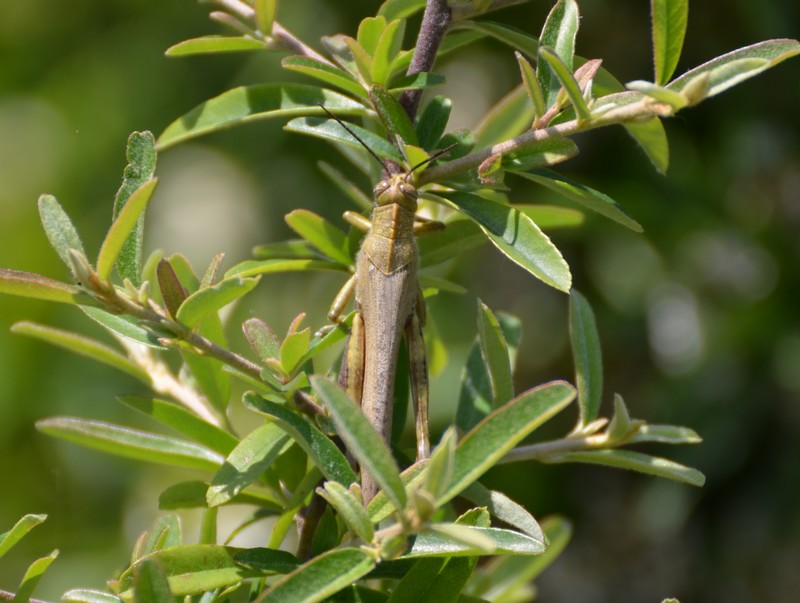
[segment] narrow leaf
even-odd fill
[[[648,442],[652,442],[666,444],[696,444],[702,442],[702,438],[693,430],[686,427],[670,425],[654,425],[646,424],[639,427],[637,431],[626,443],[631,444]]]
[[[346,233],[322,217],[308,210],[296,209],[285,215],[285,222],[298,234],[317,248],[322,253],[332,260],[345,266],[349,266],[354,262],[350,254],[348,240]]]
[[[519,85],[487,111],[475,129],[476,143],[476,148],[484,148],[514,137],[529,129],[536,115],[533,105],[524,86]]]
[[[552,49],[542,46],[539,50],[539,55],[547,64],[563,87],[578,117],[578,121],[588,121],[591,117],[591,115],[582,91],[570,68],[558,57]]]
[[[391,74],[391,63],[400,50],[405,30],[405,21],[398,19],[390,22],[383,31],[372,54],[373,60],[371,77],[373,82],[380,85],[386,85]]]
[[[552,170],[542,169],[532,172],[515,172],[523,177],[556,192],[590,210],[600,214],[636,232],[643,232],[642,226],[622,209],[615,200],[601,192],[576,181],[571,180]]]
[[[570,337],[576,374],[576,385],[578,394],[580,426],[585,426],[594,420],[599,416],[599,410],[602,399],[603,379],[602,357],[599,336],[593,312],[588,302],[580,293],[573,289],[570,295],[570,318],[569,323]]]
[[[122,603],[122,599],[115,595],[107,592],[89,589],[72,589],[62,595],[61,600],[67,603]]]
[[[439,95],[429,100],[422,110],[417,120],[416,127],[417,139],[421,147],[429,151],[434,148],[444,133],[449,119],[452,106],[452,101],[446,97]]]
[[[114,204],[113,220],[116,221],[124,206],[131,201],[132,197],[144,184],[153,179],[157,162],[154,136],[148,131],[143,132],[133,132],[128,138],[126,150],[126,157],[128,164],[124,170],[123,181],[117,193]],[[117,268],[121,278],[130,280],[137,288],[141,283],[142,255],[144,232],[144,213],[141,213],[117,257]]]
[[[225,460],[224,464],[214,476],[207,494],[207,501],[210,506],[216,506],[226,503],[243,489],[258,479],[261,475],[275,460],[284,450],[290,438],[275,424],[268,423],[256,429],[243,438]]]
[[[237,438],[220,428],[205,421],[192,412],[174,403],[161,399],[138,396],[120,396],[119,401],[131,408],[148,416],[161,423],[170,427],[212,450],[222,455],[229,455],[239,442]]]
[[[551,47],[570,71],[573,67],[575,41],[580,20],[578,5],[574,0],[559,0],[548,15],[539,40],[539,45]],[[554,71],[545,63],[539,63],[538,68],[538,77],[548,109],[555,104],[560,86],[560,82]]]
[[[371,543],[374,535],[372,524],[362,502],[360,493],[357,495],[337,482],[330,481],[316,491],[331,504],[353,533],[367,543]]]
[[[253,5],[255,10],[256,22],[260,31],[267,36],[271,35],[277,6],[277,0],[255,0]]]
[[[420,267],[432,266],[459,257],[466,252],[479,246],[486,242],[486,238],[479,227],[472,220],[464,218],[457,218],[447,222],[444,228],[426,235],[418,239],[418,244],[420,255]]]
[[[666,84],[674,72],[681,54],[688,18],[688,0],[651,0],[652,33],[653,43],[655,75],[655,82],[661,85]]]
[[[422,10],[426,4],[425,0],[385,0],[378,10],[378,14],[384,16],[389,21],[401,18],[406,18]]]
[[[553,138],[544,140],[520,150],[513,151],[503,157],[503,167],[508,170],[522,172],[554,165],[570,159],[578,154],[578,147],[570,138]]]
[[[24,516],[19,520],[15,524],[9,531],[0,534],[0,558],[17,543],[32,529],[46,520],[47,516],[43,514],[37,515],[29,514]]]
[[[254,411],[268,416],[275,420],[276,424],[296,441],[328,480],[337,482],[346,487],[359,480],[344,455],[333,442],[312,424],[286,408],[252,393],[246,393],[244,397],[245,406]]]
[[[136,603],[164,603],[174,600],[165,571],[157,562],[151,559],[145,559],[137,565],[133,585],[133,598]]]
[[[492,243],[507,257],[544,282],[564,292],[568,292],[571,286],[571,276],[568,266],[558,250],[547,237],[530,218],[512,207],[468,193],[448,192],[446,198],[450,205],[477,223]]]
[[[558,206],[533,204],[515,204],[514,206],[520,211],[531,218],[541,229],[546,230],[561,228],[571,228],[579,226],[583,224],[585,220],[584,213],[576,209]]]
[[[13,325],[11,329],[13,333],[36,338],[51,344],[110,366],[127,373],[146,383],[150,383],[150,378],[146,371],[117,351],[97,341],[76,333],[30,322],[24,321]]]
[[[404,509],[407,501],[406,494],[396,463],[385,443],[356,405],[339,386],[329,379],[315,376],[311,378],[312,387],[320,396],[330,412],[338,433],[350,452],[381,488],[396,509]]]
[[[661,121],[658,117],[654,117],[642,123],[627,123],[624,126],[633,139],[634,138],[650,160],[658,172],[662,174],[666,174],[669,164],[669,146],[665,130]]]
[[[243,36],[225,36],[209,35],[185,40],[172,46],[165,51],[166,57],[179,57],[206,54],[212,54],[258,50],[262,50],[267,47],[264,42],[251,37]]]
[[[433,451],[428,466],[428,470],[425,478],[424,489],[432,495],[435,499],[441,496],[449,485],[452,477],[454,463],[456,443],[456,433],[455,428],[451,427],[446,430],[439,443]]]
[[[395,139],[399,136],[404,143],[411,145],[419,145],[414,128],[405,110],[395,98],[382,86],[373,84],[370,88],[370,99],[374,106],[382,123],[391,139]]]
[[[30,298],[64,303],[75,304],[80,300],[85,302],[91,299],[84,296],[78,287],[48,278],[37,274],[0,268],[0,293],[15,295]]]
[[[285,69],[303,74],[334,86],[357,97],[364,99],[369,98],[366,89],[348,72],[333,65],[310,57],[298,56],[291,56],[283,59],[281,63]]]
[[[175,317],[179,308],[188,296],[188,292],[181,283],[172,265],[166,260],[162,259],[158,263],[156,270],[156,274],[160,292],[167,310],[172,317]]]
[[[330,270],[338,272],[345,272],[346,268],[341,265],[328,260],[296,259],[270,259],[268,260],[250,260],[242,262],[233,267],[224,274],[225,278],[258,276],[264,274],[272,274],[284,272],[293,272],[313,270]]]
[[[319,161],[317,165],[324,175],[347,197],[358,207],[365,210],[371,210],[373,206],[373,202],[370,196],[365,193],[362,189],[346,177],[338,170],[325,161]],[[259,252],[261,248],[257,248],[254,253],[257,257],[263,257]]]
[[[284,128],[288,131],[300,133],[344,144],[354,148],[363,149],[362,144],[333,119],[324,119],[303,117],[291,120]],[[403,159],[397,150],[381,136],[354,124],[348,124],[349,128],[364,141],[367,146],[380,156],[402,164]]]
[[[536,37],[522,30],[506,24],[484,20],[478,21],[466,20],[457,23],[455,27],[459,29],[466,29],[479,32],[485,35],[490,36],[508,45],[531,58],[535,59],[537,55],[537,50],[539,43]]]
[[[47,237],[51,245],[68,268],[72,267],[68,249],[75,249],[85,256],[85,252],[80,238],[72,222],[55,197],[51,195],[40,195],[38,202],[38,206],[41,222]]]
[[[538,80],[534,69],[525,57],[519,52],[514,52],[519,65],[524,88],[528,95],[534,110],[534,121],[545,114],[547,108],[541,87]]]
[[[159,510],[175,510],[197,508],[208,508],[206,497],[209,486],[208,482],[198,481],[188,481],[175,484],[163,491],[159,497]],[[250,487],[229,500],[227,504],[240,504],[253,505],[259,508],[258,514],[279,513],[284,510],[284,502],[279,500],[277,496],[267,490]]]
[[[194,327],[203,319],[209,315],[215,313],[227,305],[249,293],[259,283],[259,278],[234,278],[225,279],[215,285],[201,289],[189,296],[181,305],[176,314],[176,319],[187,326]]]
[[[292,375],[301,365],[301,360],[305,357],[309,350],[310,340],[310,331],[304,328],[301,332],[290,333],[281,344],[279,353],[281,366],[284,372],[288,375]]]
[[[507,344],[503,336],[501,327],[497,318],[485,304],[479,300],[478,305],[478,331],[481,350],[484,362],[487,368],[492,388],[493,407],[498,407],[503,405],[513,398],[514,394],[512,372]]]
[[[15,603],[27,603],[29,600],[44,573],[58,556],[59,550],[55,550],[47,556],[40,558],[33,562],[27,569],[23,577],[17,590],[16,594],[12,600]]]
[[[263,321],[257,318],[250,318],[242,324],[243,331],[251,347],[258,357],[263,364],[268,360],[279,358],[280,341],[272,329]]]
[[[341,548],[330,551],[314,558],[276,583],[255,600],[255,603],[315,603],[323,600],[354,583],[372,570],[377,564],[372,552],[353,548]]]
[[[102,244],[97,261],[97,275],[103,280],[109,280],[114,266],[129,237],[137,227],[139,219],[143,214],[150,199],[157,183],[157,179],[151,179],[142,185],[132,193],[114,220]]]
[[[417,535],[411,549],[403,558],[477,556],[486,555],[486,550],[476,544],[471,545],[444,533],[439,530],[428,530]],[[487,528],[464,526],[458,526],[465,534],[470,532],[493,545],[492,555],[530,555],[541,554],[545,549],[544,542],[533,539],[526,535],[510,530],[499,528]]]
[[[404,76],[392,79],[389,86],[391,92],[396,93],[408,90],[423,89],[444,84],[446,80],[445,77],[439,74],[428,72],[419,72],[414,74]]]
[[[566,453],[544,459],[542,461],[555,463],[574,462],[596,464],[610,467],[630,470],[665,478],[700,487],[705,483],[705,476],[697,470],[666,459],[632,451],[615,450],[598,450]]]
[[[81,306],[81,310],[90,318],[112,333],[142,344],[158,349],[167,349],[158,342],[157,336],[153,333],[141,327],[136,319],[127,316],[112,314],[99,308],[85,306]]]
[[[390,516],[397,510],[383,491],[379,491],[366,507],[372,523],[379,523]],[[403,471],[400,475],[401,480],[405,488],[409,491],[422,485],[426,476],[429,459],[423,459],[413,464]]]
[[[361,20],[359,24],[356,38],[359,43],[369,55],[374,55],[377,46],[381,35],[386,28],[387,24],[385,17],[379,15],[375,17],[367,17]]]
[[[176,439],[112,424],[69,417],[53,417],[36,422],[37,429],[52,436],[91,448],[122,457],[205,471],[216,471],[223,462],[223,457],[203,447]]]
[[[304,115],[321,115],[325,112],[318,106],[322,104],[338,115],[363,115],[366,109],[359,103],[338,93],[315,86],[295,84],[264,84],[235,88],[203,103],[168,126],[158,139],[158,148],[162,150],[183,141],[239,124],[271,118],[283,118]]]
[[[540,541],[544,547],[546,541],[541,527],[531,514],[521,505],[499,492],[487,489],[478,482],[474,482],[462,492],[461,496],[475,504],[485,508],[492,516],[521,531],[535,540]]]
[[[447,502],[476,480],[512,448],[537,428],[569,405],[575,396],[575,391],[568,383],[557,381],[528,390],[489,415],[467,434],[460,442],[456,451],[455,463],[452,480],[448,489],[436,503],[440,504]]]

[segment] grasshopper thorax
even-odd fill
[[[412,212],[416,212],[417,206],[417,190],[407,179],[407,174],[398,174],[387,179],[383,180],[376,185],[373,191],[376,201],[378,207],[394,204],[400,205]]]

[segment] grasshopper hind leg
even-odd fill
[[[409,371],[415,419],[415,428],[417,444],[417,461],[426,458],[430,455],[430,446],[428,426],[428,375],[425,346],[420,320],[417,313],[413,313],[406,327],[406,338],[408,343],[409,363]]]

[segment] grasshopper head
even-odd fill
[[[413,212],[416,212],[417,206],[417,190],[407,179],[407,174],[398,174],[378,183],[373,190],[377,206],[383,206],[393,204],[398,204],[408,209]]]

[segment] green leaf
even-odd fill
[[[387,24],[385,17],[379,15],[375,17],[367,17],[361,20],[359,24],[356,39],[359,44],[370,56],[374,55],[377,46],[381,35],[385,29]]]
[[[420,113],[416,125],[416,132],[419,145],[423,148],[429,151],[435,148],[437,143],[444,133],[449,119],[452,106],[452,102],[449,98],[439,95],[429,100]]]
[[[418,559],[392,591],[387,603],[421,603],[425,601],[425,597],[437,579],[441,571],[447,562],[445,558]]]
[[[475,147],[476,143],[475,135],[469,129],[458,129],[450,132],[442,137],[434,150],[449,148],[448,159],[455,159],[463,156],[470,152]]]
[[[277,0],[255,0],[253,4],[255,12],[256,22],[260,31],[268,37],[272,32],[277,6]]]
[[[273,419],[279,427],[292,437],[303,449],[328,480],[337,482],[346,487],[359,480],[344,455],[333,442],[312,424],[286,408],[252,393],[246,393],[244,397],[244,403],[246,407],[258,413],[265,414]]]
[[[372,523],[379,523],[390,516],[396,509],[383,491],[379,491],[366,507]],[[426,476],[429,459],[423,459],[413,464],[403,471],[400,475],[401,480],[405,488],[409,491],[417,487],[421,486]]]
[[[525,54],[532,59],[536,59],[539,42],[537,38],[520,29],[501,23],[489,21],[476,21],[467,20],[459,21],[455,26],[456,29],[466,29],[476,31],[496,39]]]
[[[304,328],[302,331],[291,333],[285,338],[280,347],[280,360],[283,371],[288,375],[292,375],[301,365],[301,361],[306,355],[309,350],[310,338],[310,331]]]
[[[681,53],[688,20],[688,0],[651,0],[652,31],[655,73],[655,82],[660,85],[667,84],[675,70]]]
[[[46,520],[47,515],[43,514],[38,515],[28,514],[17,521],[13,527],[8,531],[0,534],[0,558],[17,543],[32,529]]]
[[[170,589],[175,597],[198,594],[220,588],[224,588],[241,582],[244,578],[265,576],[277,573],[284,573],[294,570],[297,566],[297,560],[289,553],[283,551],[260,548],[242,549],[217,545],[181,545],[158,551],[139,561],[120,576],[119,585],[123,599],[130,600],[130,589],[133,583],[133,577],[139,565],[153,560],[162,566],[168,578]]]
[[[236,125],[265,119],[293,117],[303,115],[321,115],[325,112],[318,106],[322,104],[338,115],[364,115],[366,110],[360,103],[338,93],[315,86],[295,84],[262,84],[251,86],[237,87],[203,103],[170,124],[160,136],[157,143],[160,150],[190,139]]]
[[[569,208],[559,206],[526,204],[515,204],[514,206],[521,212],[528,216],[542,229],[546,230],[560,228],[568,228],[580,226],[584,223],[585,217],[581,211]]]
[[[244,437],[228,456],[213,478],[207,494],[207,501],[210,506],[218,506],[224,504],[253,482],[258,479],[261,475],[286,448],[290,438],[278,426],[272,423],[268,423],[257,428]]]
[[[227,36],[209,35],[185,40],[172,46],[165,51],[165,55],[169,57],[179,57],[203,54],[210,54],[260,50],[267,48],[264,42],[251,37],[243,36]]]
[[[487,554],[485,549],[465,542],[438,530],[428,530],[417,535],[410,551],[401,558],[479,556]],[[459,531],[465,534],[471,533],[490,542],[493,546],[490,554],[499,555],[530,555],[541,554],[545,549],[544,543],[528,536],[511,530],[496,528],[484,528],[459,525]]]
[[[215,285],[201,289],[189,296],[181,305],[176,314],[176,319],[188,327],[193,327],[210,314],[215,313],[227,305],[249,293],[259,282],[260,278],[238,278],[234,277],[225,279]]]
[[[348,72],[335,66],[310,57],[300,56],[290,56],[283,59],[281,63],[285,69],[303,74],[334,86],[354,96],[366,100],[368,96],[366,89]]]
[[[0,293],[20,296],[29,298],[73,304],[89,301],[91,299],[84,296],[81,290],[77,287],[36,274],[25,272],[0,268]]]
[[[112,333],[142,344],[158,349],[167,349],[159,343],[155,334],[139,326],[139,321],[131,317],[127,316],[112,314],[101,309],[93,307],[81,306],[81,310],[90,318]]]
[[[224,458],[211,450],[188,442],[151,433],[112,424],[69,417],[53,417],[36,422],[37,429],[49,435],[104,452],[127,458],[205,471],[216,471],[223,462]]]
[[[396,509],[404,509],[407,501],[405,489],[396,462],[382,438],[375,430],[358,407],[338,385],[329,379],[313,375],[311,379],[312,387],[319,395],[330,412],[338,433],[347,446],[348,450],[375,481]]]
[[[494,408],[504,405],[514,397],[513,380],[508,348],[498,320],[489,308],[479,299],[478,306],[478,325],[479,341],[484,362],[487,369],[492,389],[492,399]]]
[[[583,95],[582,91],[570,68],[557,56],[553,50],[545,46],[539,47],[539,55],[549,67],[563,87],[578,117],[578,122],[587,121],[591,118],[591,114]]]
[[[352,532],[367,543],[371,543],[374,533],[371,521],[362,503],[360,489],[356,493],[335,481],[327,481],[323,488],[317,488],[317,492],[333,507]]]
[[[708,73],[708,88],[704,98],[713,96],[778,64],[783,61],[796,55],[800,54],[800,41],[787,39],[777,39],[762,42],[727,53],[701,65],[685,73],[670,83],[667,88],[678,91],[682,91],[693,81],[698,77]]]
[[[567,178],[558,173],[551,170],[542,169],[534,172],[515,172],[523,177],[556,192],[590,210],[600,214],[636,232],[643,233],[643,228],[620,207],[615,200],[605,194],[580,183]]]
[[[339,548],[316,557],[276,583],[255,600],[255,603],[315,603],[321,601],[354,583],[372,570],[377,563],[373,553],[361,549],[349,548]]]
[[[489,374],[482,354],[479,341],[477,336],[468,353],[466,362],[461,379],[461,387],[456,415],[456,425],[463,432],[468,431],[493,410],[491,386]],[[497,316],[509,353],[509,364],[513,367],[521,337],[521,323],[517,317],[501,312]]]
[[[310,211],[302,209],[296,209],[285,215],[285,222],[298,234],[317,248],[322,253],[332,260],[345,266],[349,266],[354,262],[349,252],[349,245],[346,233],[320,216]]]
[[[514,51],[519,65],[524,88],[530,100],[534,110],[534,122],[545,114],[547,108],[541,87],[538,80],[534,69],[525,57],[519,51]]]
[[[133,598],[136,603],[164,603],[174,600],[165,571],[157,562],[151,559],[144,559],[137,566],[133,583]]]
[[[661,121],[658,117],[654,117],[644,122],[623,124],[628,132],[637,142],[650,160],[658,172],[662,174],[666,174],[669,164],[669,149],[668,142],[665,130]]]
[[[365,210],[371,210],[373,206],[373,202],[370,196],[365,193],[354,183],[346,177],[338,170],[325,161],[320,161],[316,164],[322,172],[328,179],[358,207]],[[259,254],[261,248],[256,248],[254,254],[258,257],[264,257]]]
[[[235,448],[240,440],[222,429],[203,420],[194,413],[174,403],[156,398],[129,395],[118,397],[119,401],[131,408],[148,416],[161,423],[170,427],[212,450],[226,456]]]
[[[325,119],[304,117],[291,120],[284,128],[288,131],[300,133],[344,144],[354,148],[363,149],[361,143],[357,140],[338,123],[332,119]],[[404,159],[393,146],[382,137],[370,131],[351,123],[347,125],[356,135],[360,137],[369,148],[381,157],[402,163]]]
[[[411,16],[424,8],[426,3],[425,0],[386,0],[380,7],[377,14],[384,16],[388,22],[395,19],[404,18]]]
[[[399,136],[404,143],[410,145],[419,145],[416,133],[406,111],[394,97],[382,86],[373,84],[370,88],[370,99],[376,111],[390,138],[394,140]]]
[[[44,573],[58,556],[59,550],[55,550],[47,556],[40,558],[35,561],[28,567],[12,600],[15,603],[27,603],[36,587],[41,579]]]
[[[159,497],[159,510],[174,510],[196,508],[208,508],[206,497],[209,486],[208,482],[198,481],[188,481],[175,484],[163,491]],[[251,487],[241,492],[228,501],[228,504],[242,504],[258,506],[260,513],[268,512],[279,513],[284,510],[284,504],[273,494],[268,491]]]
[[[138,189],[154,178],[157,160],[154,137],[150,131],[134,132],[128,137],[126,152],[126,157],[128,164],[124,170],[123,181],[117,193],[114,204],[113,218],[116,222],[125,205],[129,203]],[[141,283],[142,255],[144,232],[144,214],[142,213],[138,218],[128,238],[119,252],[119,256],[117,260],[117,268],[121,277],[130,280],[137,288]]]
[[[279,357],[280,341],[272,329],[263,321],[257,318],[250,318],[242,324],[243,331],[251,347],[263,364],[270,359],[276,359]]]
[[[443,504],[457,495],[476,480],[506,454],[512,448],[536,429],[570,404],[575,396],[575,390],[567,382],[555,381],[526,391],[505,405],[495,410],[463,437],[457,447],[452,481],[448,489],[436,503]]]
[[[146,371],[117,351],[97,341],[76,333],[26,321],[13,324],[11,332],[35,338],[110,366],[127,373],[144,382],[149,384],[150,378]]]
[[[424,483],[424,489],[432,495],[435,499],[441,496],[449,485],[452,475],[455,455],[456,441],[457,438],[455,428],[451,426],[444,433],[439,443],[433,451],[430,460]]]
[[[571,286],[571,275],[568,266],[558,250],[547,237],[529,217],[512,207],[468,193],[446,192],[447,204],[464,214],[478,224],[492,243],[505,255],[514,262],[544,282],[564,292],[568,292]]]
[[[346,269],[340,264],[326,260],[298,259],[270,259],[266,260],[250,260],[242,262],[233,267],[225,273],[224,277],[227,279],[235,277],[246,277],[257,276],[263,274],[272,274],[284,272],[291,272],[315,270],[330,270],[338,272],[346,272]]]
[[[68,250],[75,249],[85,256],[85,252],[80,238],[72,222],[55,197],[51,195],[40,195],[38,202],[38,206],[41,222],[48,240],[63,262],[71,269],[72,265]]]
[[[393,60],[401,49],[403,38],[405,31],[405,21],[397,19],[390,22],[383,31],[372,54],[373,58],[371,78],[375,84],[386,85],[391,74],[391,65]]]
[[[575,42],[580,20],[578,5],[574,0],[559,0],[548,15],[539,39],[540,45],[550,47],[571,72],[573,66]],[[539,63],[538,68],[538,78],[548,108],[552,107],[556,102],[561,83],[555,73],[546,63]]]
[[[475,129],[476,143],[476,148],[484,148],[514,137],[529,129],[536,115],[533,105],[524,86],[520,85],[516,87],[487,111]]]
[[[97,273],[100,279],[105,280],[109,279],[114,266],[130,235],[134,233],[140,218],[143,214],[150,199],[157,183],[157,179],[151,179],[143,184],[131,194],[115,218],[102,244],[97,261]]]
[[[588,302],[580,293],[573,289],[570,294],[569,321],[570,338],[576,374],[576,385],[578,394],[579,412],[579,422],[581,427],[586,426],[599,416],[599,410],[602,399],[603,377],[602,357],[599,336],[593,312]]]
[[[478,482],[474,482],[462,492],[461,496],[473,503],[485,508],[492,516],[517,529],[534,539],[540,541],[544,547],[546,540],[541,527],[531,514],[521,505],[515,502],[500,492],[489,490]]]
[[[665,478],[700,487],[705,483],[705,476],[697,470],[666,459],[632,451],[620,450],[594,450],[590,451],[572,452],[555,455],[543,459],[544,462],[553,463],[573,462],[595,464],[616,468],[625,469]]]
[[[107,592],[90,589],[72,589],[62,595],[61,600],[67,603],[122,603],[122,599],[115,595]]]
[[[137,560],[156,551],[179,545],[182,539],[180,521],[177,515],[172,514],[166,516],[160,517],[155,520],[151,528],[141,534],[136,543],[132,555],[132,563]]]
[[[650,442],[666,444],[696,444],[702,442],[702,438],[693,430],[686,427],[670,425],[654,425],[646,424],[640,426],[634,435],[626,441],[626,444],[632,444]]]
[[[402,92],[407,90],[422,89],[443,84],[447,81],[445,77],[439,74],[428,72],[419,72],[409,75],[405,75],[401,77],[394,78],[390,81],[389,90],[394,93]]]

